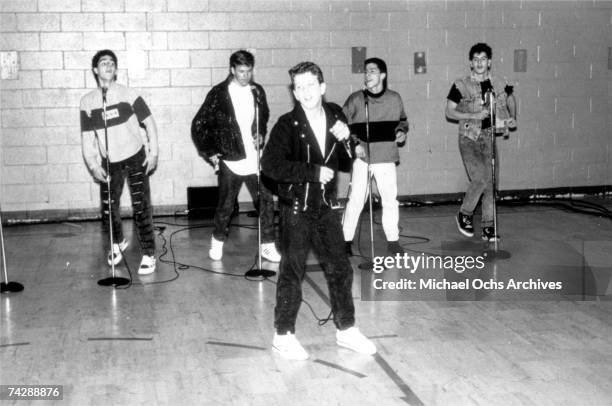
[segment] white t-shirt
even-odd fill
[[[257,152],[253,141],[252,132],[252,126],[255,115],[254,99],[250,86],[242,86],[233,81],[228,86],[229,92],[236,117],[239,126],[246,155],[244,159],[236,161],[224,161],[228,168],[237,175],[244,176],[257,173]]]
[[[310,125],[313,131],[322,155],[324,158],[326,151],[325,152],[326,145],[326,130],[327,122],[325,113],[322,110],[322,114],[307,117]]]

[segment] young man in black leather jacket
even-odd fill
[[[221,260],[223,253],[223,245],[227,238],[229,230],[229,226],[237,195],[245,182],[261,217],[262,227],[262,244],[260,248],[262,257],[272,262],[280,262],[280,256],[274,244],[274,206],[272,194],[264,181],[260,182],[258,202],[257,165],[257,141],[262,145],[267,129],[269,111],[264,90],[260,85],[252,81],[254,58],[250,52],[241,50],[232,54],[230,58],[230,74],[227,79],[212,88],[192,122],[192,138],[199,151],[218,171],[219,198],[214,220],[214,230],[211,238],[210,259]]]
[[[321,262],[328,285],[334,322],[337,328],[337,343],[360,353],[372,355],[377,351],[375,345],[354,327],[355,322],[352,292],[353,271],[344,249],[344,241],[339,216],[334,209],[336,202],[335,176],[342,157],[348,155],[345,149],[350,133],[345,118],[339,105],[324,102],[323,98],[326,88],[320,68],[312,62],[303,62],[290,69],[293,93],[298,103],[292,111],[282,116],[272,130],[262,158],[262,169],[266,175],[278,182],[281,211],[281,251],[283,255],[280,263],[276,297],[273,349],[287,359],[306,360],[308,355],[295,336],[295,324],[302,297],[301,286],[305,272],[307,252],[312,248]]]

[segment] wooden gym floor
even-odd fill
[[[141,259],[130,221],[123,221],[130,244],[126,256],[134,281],[127,289],[98,286],[98,281],[108,276],[100,222],[69,222],[54,224],[4,226],[9,278],[26,286],[23,292],[1,294],[0,381],[2,385],[63,385],[63,401],[0,401],[1,404],[140,405],[612,405],[612,221],[548,206],[504,206],[499,208],[500,242],[497,253],[476,237],[469,239],[457,233],[454,217],[457,205],[400,209],[403,246],[412,257],[487,256],[484,269],[460,271],[438,266],[411,272],[395,267],[376,274],[358,269],[363,257],[350,258],[355,270],[354,294],[358,327],[377,344],[379,353],[370,358],[336,346],[332,321],[320,327],[316,321],[329,315],[327,287],[315,257],[311,257],[303,287],[304,299],[298,319],[297,336],[312,357],[305,362],[283,360],[271,351],[276,280],[247,280],[242,275],[253,265],[257,239],[255,219],[244,214],[235,218],[222,263],[209,261],[210,221],[173,217],[156,218],[158,255],[167,250],[154,275],[140,278],[135,272]],[[454,282],[479,280],[497,284],[486,288],[393,290],[374,289],[374,280],[397,281],[405,278]],[[561,284],[560,289],[504,289],[511,280]],[[369,256],[368,213],[364,212],[360,237],[353,249]],[[376,255],[384,255],[384,239],[377,210],[374,224]],[[123,263],[116,270],[121,276],[129,275]],[[279,265],[264,263],[265,268],[277,270]]]

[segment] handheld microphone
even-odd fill
[[[344,147],[349,158],[351,159],[353,158],[349,142],[349,140],[347,139],[341,141]]]
[[[253,92],[254,92],[257,105],[258,104],[260,104],[260,92],[258,88],[255,85],[251,84],[250,87],[252,91]]]
[[[351,151],[351,147],[349,142],[350,138],[347,138],[342,140],[338,140],[336,141],[342,144],[349,158],[352,159],[353,157],[353,155]]]
[[[342,140],[336,139],[336,142],[341,143],[345,149],[348,156],[348,157],[352,159],[353,158],[349,141],[349,137],[346,137],[348,138]],[[331,128],[330,127],[329,131],[335,138],[335,135]],[[337,123],[340,121],[336,121],[336,123],[334,126],[334,128]]]

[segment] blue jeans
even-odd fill
[[[464,136],[459,136],[459,147],[462,159],[470,182],[462,203],[460,210],[461,214],[472,215],[482,195],[482,216],[481,227],[489,227],[493,226],[493,187],[491,157],[491,136],[488,132],[484,132],[476,141]]]
[[[275,318],[274,324],[278,334],[295,333],[295,325],[302,298],[302,282],[305,275],[307,254],[312,247],[320,262],[327,282],[334,324],[341,330],[351,327],[355,324],[354,314],[355,310],[352,295],[353,270],[346,254],[341,224],[338,213],[326,206],[316,209],[312,208],[304,212],[299,209],[297,203],[295,207],[282,204],[281,209],[281,234],[280,243],[282,258],[280,262],[276,295]]]
[[[261,218],[262,230],[262,243],[267,243],[274,242],[275,238],[274,227],[274,203],[272,194],[269,188],[265,184],[264,177],[261,178],[260,191],[260,202],[257,198],[257,174],[244,176],[238,175],[231,171],[221,159],[219,167],[218,179],[219,197],[214,219],[214,226],[213,235],[216,240],[222,241],[226,241],[232,214],[234,210],[236,198],[241,188],[243,183],[245,183]]]
[[[146,168],[142,166],[146,156],[144,148],[133,156],[122,161],[110,163],[110,182],[113,235],[114,243],[118,244],[124,239],[120,214],[120,199],[125,181],[127,180],[131,198],[134,220],[138,230],[138,237],[143,254],[151,256],[155,255],[155,239],[153,230],[152,211],[149,181],[149,176],[145,174]],[[108,187],[106,182],[100,184],[100,191],[103,228],[106,232],[109,227]],[[102,165],[106,170],[106,160],[103,159]]]

